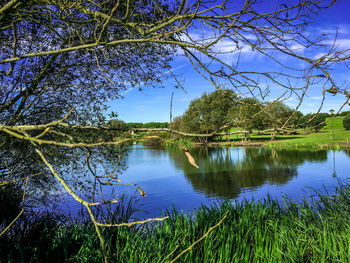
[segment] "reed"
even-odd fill
[[[334,195],[323,195],[316,192],[314,196],[301,202],[296,202],[286,199],[281,203],[269,196],[263,201],[219,202],[209,206],[202,206],[191,214],[185,214],[172,208],[164,214],[171,218],[162,222],[130,227],[108,228],[103,229],[102,233],[106,241],[108,257],[111,262],[169,262],[200,238],[228,212],[227,216],[223,222],[190,250],[182,255],[177,262],[350,262],[350,185],[340,185]],[[68,224],[50,224],[37,230],[37,236],[45,235],[45,242],[37,243],[27,243],[27,248],[31,246],[31,258],[27,258],[25,262],[101,262],[102,258],[97,239],[92,225],[87,220]],[[15,239],[11,247],[7,246],[7,254],[2,254],[1,260],[8,262],[23,262],[23,258],[15,256],[15,250],[23,254],[20,246],[24,243]],[[127,215],[112,220],[127,220],[130,216],[131,209],[130,204],[128,210],[119,209],[117,213],[127,213]]]

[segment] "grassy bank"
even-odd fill
[[[191,216],[172,210],[166,214],[171,217],[162,223],[144,225],[137,227],[104,228],[102,233],[106,241],[108,255],[110,262],[169,262],[196,241],[205,235],[210,228],[218,223],[228,211],[227,216],[218,227],[214,229],[191,249],[182,255],[177,262],[350,262],[350,186],[346,185],[340,188],[336,195],[332,197],[318,195],[315,199],[299,203],[287,201],[283,207],[276,201],[269,198],[260,202],[242,202],[233,204],[225,203],[208,207],[201,207]],[[13,236],[9,235],[1,237],[0,242],[1,255],[0,260],[4,262],[102,262],[102,257],[98,240],[93,227],[88,221],[66,225],[57,223],[57,219],[52,216],[45,216],[40,224],[36,223],[34,229],[20,232]]]
[[[343,126],[343,121],[344,117],[334,117],[333,121],[334,133],[334,140],[333,137],[332,120],[330,117],[327,121],[327,125],[318,132],[314,133],[305,134],[305,131],[299,130],[300,133],[295,135],[277,135],[273,141],[271,141],[271,134],[256,135],[258,134],[252,134],[247,142],[243,141],[242,135],[230,135],[230,142],[226,142],[226,137],[224,137],[222,141],[218,140],[219,138],[214,142],[208,145],[218,146],[219,145],[240,145],[267,146],[273,147],[284,148],[310,148],[314,147],[339,149],[340,148],[350,148],[350,130],[345,130]]]
[[[334,133],[334,138],[333,140],[332,118],[328,119],[327,125],[323,128],[317,133],[311,133],[307,135],[294,135],[283,137],[285,136],[279,136],[277,141],[271,143],[271,144],[280,146],[284,146],[291,147],[289,146],[300,147],[310,147],[310,146],[338,148],[343,147],[350,147],[350,131],[343,128],[343,117],[336,117],[333,119]]]
[[[218,137],[213,137],[211,141],[205,145],[210,146],[265,146],[281,148],[311,148],[315,147],[320,148],[329,148],[333,149],[350,148],[350,130],[345,130],[343,126],[343,121],[344,117],[333,117],[333,126],[332,123],[332,118],[328,118],[326,126],[322,128],[319,132],[312,132],[303,130],[299,130],[297,135],[288,135],[276,134],[274,140],[271,140],[271,134],[260,134],[254,133],[250,134],[249,139],[245,140],[241,134],[230,135],[230,140],[228,141],[226,136]],[[165,132],[159,133],[140,133],[136,135],[141,138],[135,142],[137,143],[151,146],[156,145],[165,145],[170,147],[178,144],[184,147],[190,148],[194,146],[200,147],[204,145],[193,138],[170,139],[169,134]],[[142,139],[146,135],[155,135],[163,139]],[[241,128],[232,128],[231,132],[242,130]]]

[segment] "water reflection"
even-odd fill
[[[255,189],[266,183],[276,185],[283,185],[298,175],[298,167],[306,162],[323,162],[327,160],[327,151],[323,150],[309,151],[283,150],[279,150],[263,148],[196,148],[190,151],[199,165],[199,170],[189,164],[185,155],[176,149],[172,149],[168,151],[169,156],[173,161],[176,168],[182,170],[186,178],[192,185],[195,191],[205,193],[208,197],[235,198],[241,193],[242,189]]]
[[[345,154],[350,157],[350,150],[348,149],[343,152],[347,153]]]
[[[128,157],[124,159],[128,168],[120,173],[118,178],[124,183],[138,184],[146,193],[148,197],[140,199],[141,211],[135,216],[146,217],[158,217],[160,210],[170,209],[173,205],[178,210],[190,211],[202,204],[208,205],[218,199],[242,200],[243,198],[259,200],[266,198],[267,193],[280,201],[286,195],[293,200],[301,201],[307,195],[314,194],[313,189],[321,190],[325,189],[329,194],[333,193],[340,180],[347,179],[348,173],[349,152],[339,151],[313,150],[279,150],[264,148],[245,148],[241,147],[223,148],[191,148],[191,153],[199,165],[199,170],[190,165],[183,151],[176,148],[163,148],[138,145],[129,147]],[[126,185],[105,187],[102,194],[106,197],[124,194],[135,195],[135,187]],[[79,211],[80,207],[75,200],[68,200],[61,206],[69,212]],[[336,178],[331,175],[336,171]]]

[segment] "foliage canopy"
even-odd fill
[[[181,129],[186,132],[193,133],[203,133],[207,134],[216,131],[228,122],[227,113],[229,109],[237,105],[237,95],[231,90],[217,90],[209,94],[205,93],[199,98],[192,101],[191,102],[188,108],[182,117]]]

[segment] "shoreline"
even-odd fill
[[[350,144],[348,141],[342,142],[332,142],[324,144],[320,143],[321,144],[303,143],[285,143],[285,141],[257,141],[251,142],[253,141],[241,142],[228,142],[224,141],[226,142],[210,142],[205,144],[201,143],[192,143],[192,147],[219,147],[232,146],[255,147],[270,147],[275,148],[273,147],[280,148],[309,148],[330,149],[334,149],[345,150],[350,149]]]

